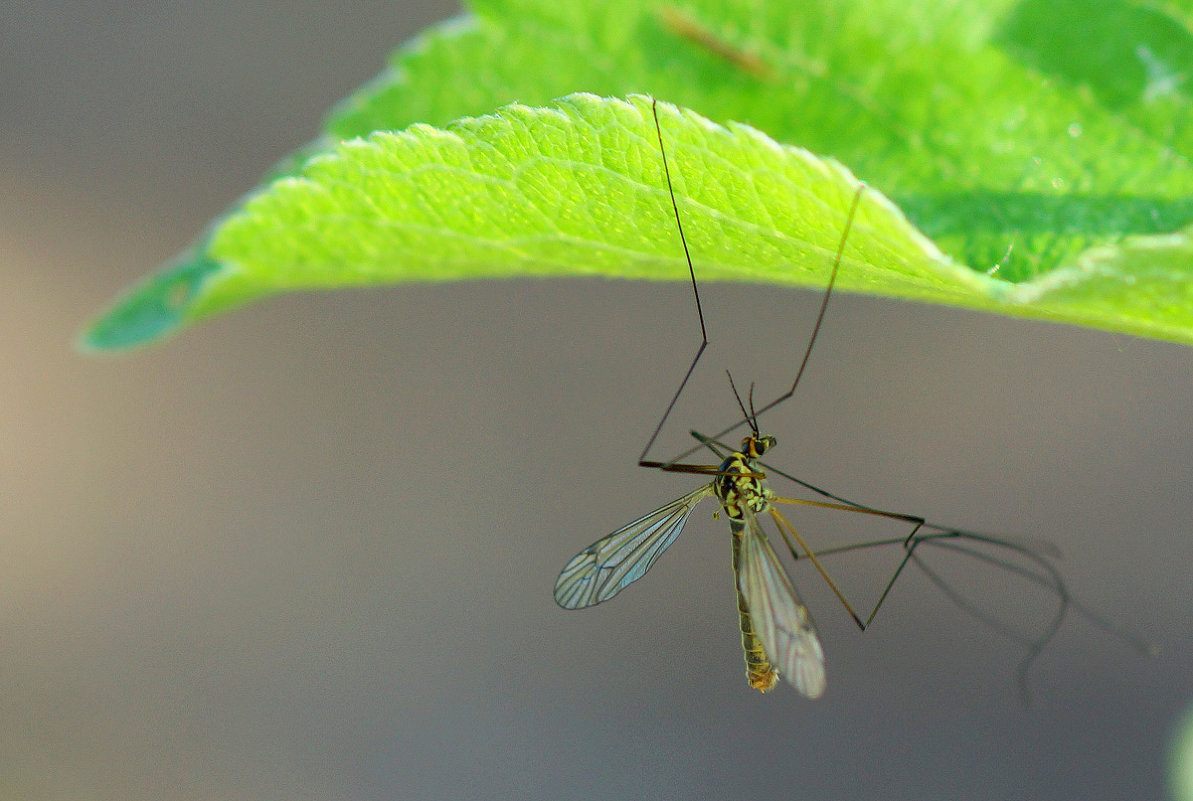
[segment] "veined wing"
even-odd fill
[[[826,683],[823,652],[808,612],[802,603],[755,516],[748,512],[743,521],[740,568],[738,578],[739,587],[748,605],[756,634],[774,667],[801,694],[812,699],[818,698],[824,691]]]
[[[679,536],[684,524],[698,503],[713,492],[712,484],[708,484],[632,522],[592,544],[574,557],[564,566],[555,583],[554,597],[558,605],[566,609],[584,608],[610,599],[631,583],[642,577],[662,553]]]

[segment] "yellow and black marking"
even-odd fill
[[[775,438],[770,436],[749,436],[743,440],[741,450],[727,456],[715,470],[714,490],[730,520],[741,521],[747,511],[756,515],[768,511],[774,494],[765,485],[765,474],[761,473],[754,461],[776,444]]]
[[[774,493],[765,485],[764,474],[759,472],[754,461],[776,444],[775,438],[750,436],[743,440],[741,450],[726,457],[718,467],[714,483],[714,491],[729,519],[732,536],[732,563],[735,577],[740,575],[742,538],[745,528],[742,522],[747,512],[756,515],[768,511]],[[779,676],[755,630],[748,603],[741,590],[739,582],[735,581],[740,630],[748,684],[761,692],[768,692],[777,684]]]
[[[772,664],[761,641],[756,634],[748,603],[741,590],[739,582],[735,581],[736,593],[743,652],[746,665],[747,681],[750,687],[765,693],[774,688],[779,678],[779,673]],[[733,537],[732,544],[733,569],[735,576],[740,574],[742,535],[744,527],[741,523],[730,520],[730,525]]]

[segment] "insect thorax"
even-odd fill
[[[740,520],[745,517],[746,511],[756,514],[760,514],[768,510],[773,493],[765,484],[765,480],[749,474],[761,473],[753,460],[741,452],[735,452],[726,458],[718,467],[719,474],[714,481],[714,490],[728,517],[733,520]]]

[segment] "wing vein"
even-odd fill
[[[754,514],[748,512],[743,520],[741,568],[738,579],[741,591],[746,600],[756,633],[774,667],[804,696],[814,699],[823,694],[826,684],[823,653],[810,616],[795,590]]]
[[[560,572],[555,585],[554,598],[560,606],[567,609],[583,608],[609,600],[630,584],[642,577],[679,535],[688,518],[698,503],[714,491],[710,483],[635,520],[594,543],[571,559]]]

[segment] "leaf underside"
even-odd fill
[[[1148,5],[1100,0],[781,2],[706,0],[649,6],[625,0],[475,0],[472,14],[438,26],[395,53],[391,67],[334,111],[324,134],[215,225],[191,251],[132,289],[84,334],[86,346],[110,351],[148,343],[213,314],[277,292],[345,286],[526,276],[582,276],[659,280],[686,279],[647,99],[635,91],[683,104],[727,125],[660,103],[660,118],[678,201],[699,279],[822,287],[860,176],[868,185],[847,243],[839,281],[844,290],[922,300],[1193,343],[1193,212],[1187,65],[1193,64],[1191,0]]]

